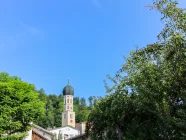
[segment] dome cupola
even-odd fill
[[[68,95],[74,95],[74,91],[73,87],[69,84],[69,78],[68,80],[68,84],[64,87],[63,92],[63,96]]]

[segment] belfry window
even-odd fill
[[[67,99],[67,103],[69,103],[69,99]]]

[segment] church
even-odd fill
[[[65,140],[74,138],[80,136],[84,135],[85,131],[86,123],[84,122],[80,123],[76,123],[75,120],[75,113],[73,110],[73,105],[74,89],[73,89],[68,80],[68,84],[63,88],[64,104],[64,108],[62,114],[62,126],[59,128],[51,129],[47,130],[36,125],[32,124],[32,130],[29,131],[29,135],[24,139],[26,140]]]

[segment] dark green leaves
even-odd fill
[[[151,7],[156,9],[164,16],[161,20],[165,23],[165,27],[158,36],[158,42],[143,48],[132,51],[130,55],[126,60],[121,69],[118,71],[114,77],[108,75],[107,78],[113,82],[113,86],[108,87],[107,82],[105,86],[109,95],[105,98],[100,100],[93,108],[90,114],[87,125],[87,134],[89,133],[95,139],[105,139],[146,140],[163,140],[186,139],[186,83],[186,54],[185,56],[186,49],[185,45],[186,41],[185,37],[186,31],[186,13],[181,9],[177,7],[177,1],[167,0],[154,0],[153,6]]]

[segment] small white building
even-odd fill
[[[64,126],[66,127],[57,128],[50,130],[50,132],[57,136],[57,139],[65,140],[66,139],[74,137],[80,135],[80,131],[70,126]]]

